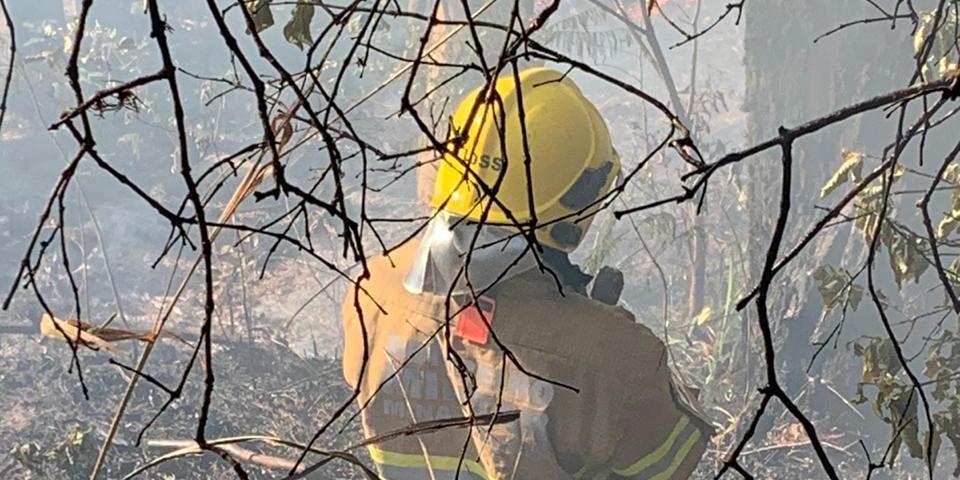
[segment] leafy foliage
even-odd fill
[[[899,378],[901,366],[895,352],[893,343],[888,338],[871,338],[864,344],[854,343],[854,354],[862,359],[863,363],[862,375],[857,387],[857,397],[852,400],[856,405],[866,403],[868,399],[864,392],[864,387],[869,386],[876,388],[876,395],[872,405],[877,415],[891,426],[892,454],[890,462],[894,461],[904,443],[913,458],[924,458],[924,449],[921,440],[917,414],[918,403],[914,389]]]
[[[935,25],[937,20],[935,12],[927,12],[921,15],[920,23],[914,36],[914,48],[917,53],[921,53],[927,42],[931,42],[929,60],[923,67],[923,74],[929,77],[934,70],[938,78],[946,78],[957,73],[960,60],[960,21],[960,17],[955,4],[945,10],[939,25]],[[935,35],[930,35],[934,28],[938,28]]]
[[[886,210],[886,218],[881,222],[880,214],[888,197],[887,181],[895,183],[907,172],[902,166],[898,166],[891,174],[885,173],[861,190],[856,198],[854,206],[854,225],[864,236],[866,242],[872,242],[879,225],[880,245],[886,248],[891,268],[898,286],[902,286],[905,280],[917,282],[930,266],[926,251],[927,244],[922,237],[897,224],[895,217],[895,208],[888,204]],[[860,183],[863,178],[862,172],[865,155],[860,152],[843,149],[841,156],[843,161],[838,169],[821,189],[821,197],[827,196],[846,183]],[[825,302],[832,298],[824,297]]]
[[[945,170],[942,180],[951,186],[951,209],[938,224],[937,229],[937,238],[942,240],[955,231],[960,223],[960,164],[952,163]]]
[[[891,341],[886,338],[872,338],[864,343],[854,343],[854,354],[863,360],[863,368],[854,403],[861,404],[869,401],[863,387],[871,386],[877,391],[872,405],[877,415],[890,425],[893,442],[889,462],[893,463],[902,446],[906,446],[909,455],[914,458],[926,459],[925,448],[930,431],[921,433],[918,420],[918,402],[915,388],[905,380]],[[932,344],[925,366],[924,373],[930,380],[932,398],[943,405],[944,409],[933,414],[935,433],[932,454],[935,460],[945,438],[956,451],[960,451],[960,402],[960,386],[957,382],[960,368],[960,340],[953,331],[945,330]],[[960,462],[955,467],[953,476],[960,475]]]
[[[905,446],[910,457],[926,460],[926,447],[930,431],[921,431],[918,419],[918,398],[916,386],[907,379],[890,338],[868,338],[865,342],[853,344],[853,353],[864,362],[853,403],[862,404],[870,401],[864,388],[871,387],[875,390],[872,403],[875,413],[890,426],[892,439],[890,463],[894,461],[901,448]],[[862,234],[864,243],[872,242],[875,235],[879,235],[879,246],[886,250],[893,279],[901,290],[908,279],[917,284],[931,266],[929,241],[897,221],[895,207],[889,203],[887,180],[898,183],[904,176],[907,170],[901,167],[864,187],[855,198],[853,225]],[[946,408],[934,414],[933,461],[944,439],[956,449],[959,445],[960,407],[956,380],[960,367],[960,341],[952,331],[944,329],[932,342],[925,363],[924,373],[933,385],[932,398]],[[830,314],[839,303],[855,311],[863,299],[863,287],[855,284],[855,278],[846,270],[829,265],[820,265],[812,274],[824,303],[825,314]],[[863,181],[863,165],[867,156],[853,150],[843,150],[841,165],[821,189],[821,196],[826,197],[845,184],[858,184]],[[951,190],[951,209],[940,221],[936,232],[938,240],[948,236],[957,229],[957,213],[960,209],[960,193],[957,184],[960,166],[951,163],[941,179]],[[958,265],[956,261],[946,272],[955,282]],[[885,217],[878,233],[884,202],[888,202]],[[960,464],[954,474],[960,473]]]
[[[619,52],[633,46],[635,42],[629,32],[624,28],[601,30],[596,29],[599,25],[609,21],[610,17],[604,12],[597,8],[586,8],[581,11],[577,12],[566,18],[551,23],[543,31],[547,43],[551,44],[562,50],[571,52],[579,57],[589,58],[596,62],[602,62]]]

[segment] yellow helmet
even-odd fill
[[[478,222],[489,206],[486,222],[503,226],[528,222],[532,219],[528,186],[532,186],[533,208],[537,221],[536,239],[542,244],[566,252],[574,250],[581,241],[599,205],[597,200],[609,192],[620,169],[620,161],[613,148],[608,129],[596,108],[584,96],[574,82],[556,70],[539,67],[522,71],[519,75],[525,121],[526,138],[531,160],[529,179],[526,172],[523,130],[521,126],[516,82],[512,74],[505,74],[496,80],[495,89],[501,99],[485,101],[483,87],[470,92],[455,111],[450,139],[459,138],[460,142],[452,154],[444,155],[437,172],[430,206]],[[492,202],[489,194],[497,184],[496,201]],[[507,137],[501,141],[501,131]]]

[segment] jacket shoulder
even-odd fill
[[[385,336],[396,332],[402,322],[394,322],[390,320],[405,318],[406,309],[414,305],[416,297],[412,296],[406,292],[403,286],[403,279],[416,250],[416,243],[410,243],[399,248],[390,255],[371,256],[367,261],[367,274],[354,277],[353,282],[348,283],[341,307],[341,321],[343,333],[343,347],[342,356],[344,375],[350,385],[354,388],[359,380],[365,356],[374,355],[381,346]]]
[[[500,327],[508,333],[508,343],[554,354],[560,363],[567,363],[577,368],[584,368],[600,371],[622,372],[632,365],[638,368],[641,373],[655,366],[666,368],[666,350],[662,341],[646,326],[637,322],[634,316],[622,307],[608,305],[572,292],[561,293],[549,278],[535,271],[509,282],[497,292],[497,317],[505,318]]]
[[[347,291],[342,306],[342,312],[345,317],[356,316],[356,308],[354,304],[355,286],[359,284],[362,290],[359,294],[361,307],[365,310],[369,308],[376,308],[375,304],[379,304],[393,296],[403,294],[403,279],[413,260],[417,247],[414,242],[409,242],[389,254],[380,254],[367,259],[368,277],[356,276],[352,277],[353,283],[347,284]]]

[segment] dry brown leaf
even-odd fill
[[[107,341],[100,337],[77,327],[76,322],[72,323],[58,319],[44,312],[41,320],[40,327],[40,331],[43,336],[60,340],[65,340],[72,343],[77,341],[84,346],[105,350],[114,354],[121,353]]]
[[[783,443],[790,444],[799,443],[807,440],[805,431],[802,425],[797,422],[789,423],[784,430],[779,441]]]
[[[274,119],[271,127],[276,138],[278,152],[282,152],[292,137],[293,135],[293,128],[291,124],[292,114],[281,114]]]
[[[86,346],[105,349],[113,353],[120,352],[111,344],[119,341],[136,340],[143,342],[153,342],[157,336],[150,331],[138,331],[113,328],[101,328],[85,322],[79,322],[75,319],[65,320],[56,319],[45,313],[41,321],[41,335],[60,340],[66,334],[70,342],[76,341],[78,325],[80,332],[80,343]],[[162,332],[161,336],[173,338],[185,344],[190,345],[187,341],[174,333]]]
[[[248,172],[242,180],[225,206],[218,219],[218,223],[226,223],[236,211],[240,204],[253,193],[256,188],[267,178],[273,174],[273,169],[270,163],[262,165],[254,165]],[[219,228],[215,231],[219,232]]]

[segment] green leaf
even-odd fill
[[[917,395],[913,389],[907,389],[891,397],[888,407],[890,415],[892,434],[896,435],[898,429],[911,457],[916,458],[925,458],[925,446],[921,443],[918,416],[918,408]]]
[[[858,343],[853,344],[854,355],[863,359],[863,367],[860,380],[857,387],[857,397],[854,403],[862,403],[867,400],[863,391],[863,386],[872,386],[877,388],[877,396],[874,407],[877,412],[881,416],[891,400],[900,389],[896,377],[901,368],[894,347],[888,338],[872,338],[864,344]]]
[[[938,351],[934,351],[928,358],[925,363],[924,374],[934,381],[934,388],[931,394],[935,401],[942,402],[948,397],[948,388],[950,384],[948,371],[943,364],[943,360]]]
[[[938,223],[936,235],[938,239],[943,239],[956,230],[957,226],[960,225],[960,220],[954,212],[950,212]]]
[[[862,286],[852,284],[850,273],[843,269],[837,269],[830,265],[823,265],[816,268],[811,274],[814,281],[824,303],[824,312],[828,313],[841,304],[856,311],[863,298],[864,291]]]
[[[852,181],[856,182],[862,175],[863,160],[864,156],[862,153],[851,150],[843,149],[841,153],[842,164],[821,190],[820,195],[821,198],[826,197],[840,186],[848,181]]]
[[[960,183],[960,163],[956,162],[952,162],[944,171],[943,180],[956,186]]]
[[[314,14],[314,5],[303,0],[299,0],[296,6],[293,10],[292,17],[284,27],[283,32],[285,39],[291,44],[297,46],[301,51],[306,46],[312,44],[313,41],[310,30],[311,21]]]
[[[947,412],[939,412],[935,414],[937,430],[945,434],[956,452],[960,452],[960,421],[960,412],[957,407],[956,399]],[[960,476],[960,463],[959,461],[953,473],[954,477]]]
[[[929,36],[933,33],[932,44],[922,70],[925,77],[931,76],[931,67],[936,67],[939,78],[946,78],[957,74],[960,54],[956,46],[956,33],[960,27],[960,16],[955,9],[949,9],[942,14],[936,33],[932,31],[936,22],[936,16],[934,11],[923,13],[920,17],[919,25],[914,35],[914,49],[917,54],[923,53],[922,49],[926,43]]]
[[[920,277],[928,268],[929,264],[920,252],[919,239],[912,239],[904,238],[903,234],[895,233],[891,228],[890,234],[884,241],[887,246],[890,264],[894,274],[894,278],[899,288],[902,287],[903,281],[911,278],[917,283]]]
[[[879,212],[883,209],[884,199],[884,187],[878,184],[867,187],[858,195],[858,201],[855,206],[855,216],[854,225],[863,232],[864,236],[868,243],[873,241],[874,235],[878,234],[878,227],[880,223],[880,217]],[[888,244],[893,233],[889,225],[889,221],[885,221],[879,232],[881,243]],[[892,212],[892,208],[887,208],[888,213]]]
[[[952,201],[952,206],[950,211],[946,213],[943,219],[939,222],[936,234],[939,239],[943,239],[955,231],[960,224],[960,186],[954,186],[951,197]],[[944,175],[944,179],[954,184],[956,180],[953,177],[957,174],[949,166]],[[952,167],[956,165],[956,164],[950,166]]]
[[[272,11],[271,0],[246,0],[244,5],[250,13],[257,33],[259,33],[270,27],[275,23]],[[247,34],[251,33],[248,28]]]

